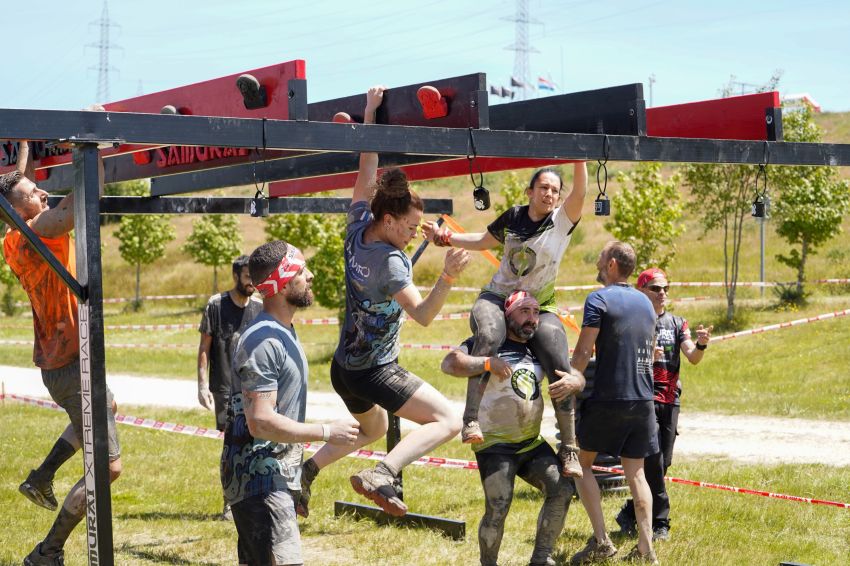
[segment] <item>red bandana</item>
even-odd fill
[[[510,317],[511,313],[523,306],[535,306],[539,307],[539,304],[535,297],[525,291],[518,290],[509,295],[505,302],[505,316]]]
[[[282,291],[291,279],[293,279],[306,263],[304,256],[296,247],[289,245],[286,255],[282,259],[278,267],[270,274],[267,279],[255,287],[265,299],[271,297]]]
[[[645,270],[638,276],[637,283],[637,288],[643,288],[658,275],[664,276],[666,279],[666,275],[663,270],[654,267]]]

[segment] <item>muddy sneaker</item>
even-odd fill
[[[618,550],[608,538],[602,542],[597,541],[594,535],[592,535],[583,549],[575,554],[570,560],[570,564],[586,564],[603,561],[615,555]]]
[[[45,555],[41,553],[41,543],[39,543],[23,561],[23,566],[64,566],[64,551],[61,550],[55,554]]]
[[[19,492],[35,504],[54,512],[58,506],[53,490],[53,484],[52,480],[47,480],[38,475],[35,470],[31,470],[26,480],[19,485]]]
[[[665,541],[670,540],[669,527],[665,526],[660,526],[653,529],[652,540],[655,541]]]
[[[566,477],[577,478],[583,477],[583,472],[578,460],[578,448],[561,443],[558,453],[558,457],[562,465],[562,475]]]
[[[387,513],[399,517],[406,515],[408,508],[399,497],[394,487],[395,478],[391,475],[374,468],[370,468],[351,476],[350,481],[353,488],[357,493],[373,501]]]
[[[641,553],[636,545],[627,555],[622,558],[622,562],[639,563],[658,565],[659,563],[654,550],[651,550],[645,554]]]
[[[464,423],[461,433],[462,443],[467,444],[475,444],[482,443],[484,439],[479,423],[476,421],[469,421]]]

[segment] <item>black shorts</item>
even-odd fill
[[[352,414],[359,414],[367,412],[376,404],[390,412],[395,413],[408,401],[424,382],[418,377],[394,362],[362,370],[350,370],[343,368],[334,358],[331,365],[331,384]]]
[[[603,401],[585,400],[581,406],[577,430],[577,439],[580,448],[585,451],[606,453],[615,456],[630,458],[644,458],[659,452],[654,401]]]

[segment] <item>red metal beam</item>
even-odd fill
[[[288,80],[293,79],[306,79],[305,60],[295,60],[167,90],[104,104],[105,110],[115,112],[159,113],[164,106],[173,105],[180,114],[207,116],[224,116],[246,118],[288,119]],[[252,75],[265,87],[268,99],[267,106],[252,110],[246,109],[241,95],[236,86],[236,79],[245,72]],[[70,150],[55,148],[46,156],[36,161],[36,168],[41,169],[69,163],[71,159]],[[13,142],[3,140],[0,144],[0,172],[13,170],[17,157]],[[127,144],[115,149],[108,149],[101,151],[104,157],[152,149],[152,147]],[[165,149],[166,155],[181,155],[182,148]],[[46,179],[45,171],[38,175]]]
[[[269,184],[269,196],[274,197],[279,197],[350,188],[354,186],[356,178],[356,172],[274,182]],[[469,175],[469,165],[466,158],[456,158],[446,160],[399,167],[407,174],[409,181],[419,181],[458,176]],[[474,171],[491,172],[525,168],[535,168],[550,165],[574,162],[566,160],[519,159],[484,157],[479,157],[475,159]]]
[[[706,138],[713,139],[767,140],[767,129],[764,112],[769,108],[777,108],[781,106],[778,92],[773,91],[676,105],[647,108],[647,135],[658,137]]]

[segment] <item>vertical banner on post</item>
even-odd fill
[[[112,566],[114,562],[112,534],[111,499],[109,475],[107,419],[107,402],[105,372],[102,277],[100,255],[99,194],[101,179],[97,144],[86,144],[74,150],[73,163],[75,174],[74,199],[74,215],[77,279],[85,291],[85,301],[79,301],[79,334],[84,463],[88,565],[93,566]]]

